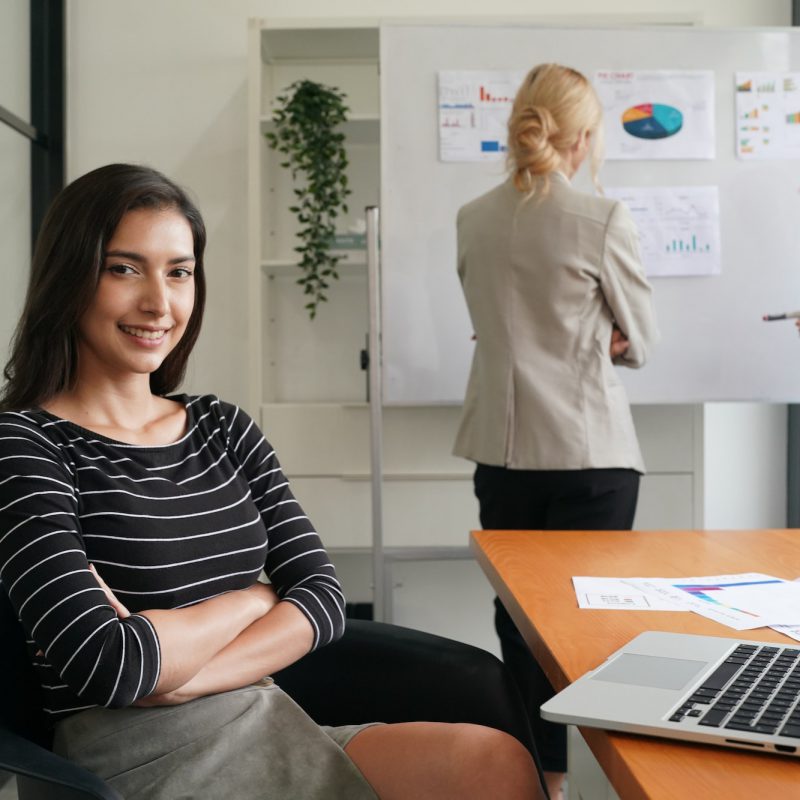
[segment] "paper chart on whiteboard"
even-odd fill
[[[718,187],[714,186],[694,186],[690,187],[617,187],[605,189],[605,194],[626,204],[638,228],[642,261],[647,275],[651,277],[719,275],[721,271],[721,246]]]
[[[594,77],[594,84],[604,110],[607,159],[713,159],[715,155],[714,95],[714,73],[709,70],[598,70]]]
[[[514,97],[526,73],[518,71],[444,70],[438,73],[439,156],[441,161],[495,161],[504,158],[507,148],[507,124]]]
[[[736,72],[736,147],[738,159],[773,159],[800,158],[800,72],[775,73],[769,72]]]

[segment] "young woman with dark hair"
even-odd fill
[[[183,189],[153,170],[125,164],[115,164],[93,171],[64,189],[53,202],[43,223],[34,254],[25,306],[13,340],[12,355],[4,370],[6,382],[0,395],[0,409],[16,409],[36,405],[70,387],[76,378],[78,322],[94,295],[103,266],[104,250],[125,213],[138,209],[156,210],[173,208],[179,211],[191,228],[194,250],[194,309],[182,338],[151,376],[150,385],[154,394],[165,394],[175,390],[182,382],[188,358],[199,335],[204,309],[206,288],[203,262],[206,239],[205,225],[200,214]]]
[[[178,186],[151,168],[111,164],[77,179],[58,196],[44,221],[33,262],[30,286],[7,368],[0,423],[0,578],[27,635],[30,657],[41,681],[47,714],[55,729],[55,749],[107,779],[126,798],[222,797],[253,798],[537,797],[540,790],[532,757],[514,737],[482,726],[417,723],[320,728],[266,677],[342,635],[344,602],[334,569],[312,525],[293,496],[272,448],[244,411],[213,396],[169,395],[179,384],[200,329],[205,295],[204,264],[205,231],[200,213]],[[270,584],[258,582],[263,569]]]

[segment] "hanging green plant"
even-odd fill
[[[299,266],[304,274],[298,280],[309,300],[305,306],[311,318],[315,317],[318,304],[326,301],[330,279],[338,279],[337,266],[341,256],[331,254],[338,216],[347,212],[346,198],[350,193],[346,171],[348,160],[344,145],[345,135],[339,129],[349,110],[344,103],[345,95],[337,89],[307,80],[293,82],[277,99],[273,117],[275,129],[264,134],[270,147],[287,157],[280,165],[290,170],[295,184],[296,203],[289,208],[299,222],[298,234],[301,244],[294,249],[300,254]]]

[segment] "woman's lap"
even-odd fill
[[[296,798],[300,800],[343,796],[360,800],[375,800],[375,793],[342,748],[365,726],[346,726],[342,728],[320,729],[278,686],[257,684],[232,692],[202,698],[180,706],[115,709],[94,708],[73,716],[57,724],[54,749],[108,781],[128,800],[175,800],[179,798]]]

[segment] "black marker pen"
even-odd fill
[[[763,315],[762,319],[765,321],[773,321],[791,319],[800,319],[800,311],[791,311],[786,313],[771,315]]]

